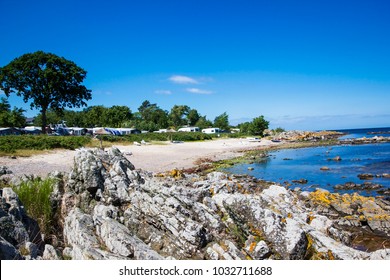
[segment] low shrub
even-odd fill
[[[75,149],[83,146],[90,142],[92,138],[85,136],[57,136],[35,135],[12,135],[8,136],[0,136],[0,151],[5,152],[11,153],[17,150],[25,149],[38,150],[42,150],[59,148],[68,149]]]

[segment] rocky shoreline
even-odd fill
[[[51,196],[51,202],[57,218],[56,228],[57,236],[46,237],[39,234],[37,223],[27,216],[24,208],[14,191],[10,188],[1,188],[0,215],[0,259],[215,259],[390,259],[390,202],[380,198],[367,198],[356,194],[348,195],[335,194],[319,189],[311,193],[299,190],[289,190],[284,187],[265,183],[252,177],[228,175],[216,171],[203,176],[196,174],[185,174],[178,170],[163,174],[156,174],[135,168],[118,149],[113,148],[107,151],[83,149],[77,152],[71,174],[51,173],[51,177],[57,178],[57,183]]]

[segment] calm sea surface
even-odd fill
[[[300,187],[303,189],[312,190],[319,187],[333,191],[344,193],[353,191],[346,191],[334,190],[333,187],[338,184],[343,184],[347,182],[352,182],[361,184],[365,182],[379,183],[386,188],[390,188],[390,178],[375,178],[371,180],[360,180],[357,174],[366,173],[377,174],[390,173],[390,143],[385,143],[381,144],[373,144],[323,147],[292,149],[288,149],[269,152],[267,158],[263,161],[251,164],[240,164],[225,170],[235,174],[247,174],[262,179],[283,184],[287,182],[291,184],[291,188]],[[390,130],[390,128],[382,128],[380,129],[348,130],[350,134],[343,137],[344,138],[372,137],[379,134],[367,134],[367,132],[376,131],[384,132]],[[304,184],[293,183],[292,180],[299,180],[305,178],[308,182]],[[359,191],[363,195],[376,195],[376,192]],[[328,167],[330,171],[323,171],[319,169],[324,166]],[[331,160],[337,156],[341,157],[341,161],[337,161]],[[249,171],[247,167],[253,167],[255,170]],[[382,134],[386,137],[390,135]]]

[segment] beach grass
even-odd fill
[[[21,182],[18,186],[14,186],[13,188],[20,200],[24,206],[28,215],[38,222],[41,232],[45,234],[50,234],[53,229],[53,215],[52,206],[50,200],[51,193],[53,192],[53,187],[55,183],[55,179],[51,178],[42,179],[40,178],[36,178],[31,180]]]

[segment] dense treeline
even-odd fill
[[[158,105],[147,100],[145,100],[138,109],[138,111],[133,113],[129,107],[125,106],[118,106],[106,107],[101,105],[88,107],[81,111],[77,111],[65,110],[60,113],[54,110],[49,110],[46,114],[47,122],[53,124],[59,123],[60,121],[64,120],[68,126],[87,127],[132,127],[137,129],[151,132],[161,129],[173,128],[177,129],[183,126],[196,126],[201,129],[214,126],[218,127],[224,130],[229,130],[229,125],[228,116],[226,112],[215,118],[214,123],[205,116],[201,115],[197,110],[185,105],[174,105],[170,111],[161,109]],[[42,116],[39,115],[35,118],[34,125],[39,126],[42,124]]]
[[[196,126],[201,129],[211,127],[217,127],[224,131],[229,131],[231,127],[229,123],[229,115],[225,112],[215,118],[214,121],[208,120],[206,115],[201,115],[197,110],[185,105],[174,105],[170,111],[161,109],[158,105],[147,100],[145,100],[134,114],[128,106],[115,106],[109,107],[101,106],[91,106],[81,111],[76,111],[64,110],[61,114],[49,109],[47,116],[48,123],[54,124],[64,120],[69,127],[122,127],[135,128],[139,130],[152,132],[157,130],[170,128],[177,129],[184,126]],[[246,134],[257,135],[262,135],[263,131],[268,128],[269,122],[265,120],[263,116],[255,118],[252,122],[248,122],[238,125],[241,131]],[[41,126],[41,117],[39,114],[33,123],[38,126]]]

